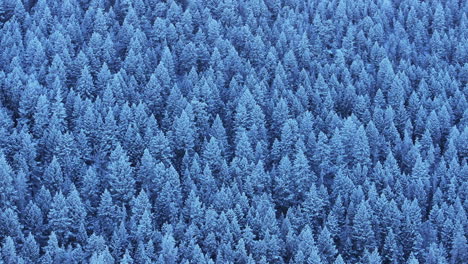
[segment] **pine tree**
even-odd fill
[[[456,229],[453,239],[452,244],[452,248],[450,252],[451,258],[451,263],[463,263],[467,256],[467,241],[466,237],[463,233],[463,232],[460,225]]]
[[[407,264],[419,264],[419,262],[417,258],[415,257],[413,253],[411,253],[407,261]]]
[[[221,148],[219,147],[219,143],[217,139],[215,137],[211,137],[210,140],[206,146],[203,153],[203,157],[205,161],[209,166],[212,171],[217,175],[220,170],[222,165],[223,159]]]
[[[370,162],[370,149],[367,137],[363,126],[360,126],[357,131],[356,134],[356,140],[353,151],[355,164],[358,164],[364,167],[370,167],[371,163]]]
[[[3,260],[7,263],[17,263],[18,259],[18,257],[16,251],[16,247],[14,242],[12,238],[8,236],[5,240],[1,249],[2,254],[3,256]]]
[[[33,117],[34,121],[33,131],[35,136],[39,138],[41,138],[42,137],[46,127],[47,127],[49,118],[50,116],[50,109],[49,102],[46,96],[45,95],[41,95],[38,99],[36,105]]]
[[[114,114],[112,108],[110,108],[105,115],[104,119],[103,126],[98,129],[100,133],[98,139],[97,146],[95,146],[96,150],[96,155],[99,163],[104,162],[107,158],[111,152],[117,145],[117,138],[116,138],[118,131],[117,125]]]
[[[305,199],[302,204],[302,208],[304,220],[305,224],[311,225],[314,229],[319,226],[320,226],[323,215],[321,213],[323,208],[325,204],[321,197],[320,197],[316,187],[313,183],[308,191],[305,195]]]
[[[77,81],[77,92],[86,97],[92,98],[94,94],[94,90],[95,90],[92,76],[91,76],[89,68],[86,64],[83,69],[81,71],[81,75]]]
[[[92,166],[88,168],[83,176],[81,187],[81,193],[83,193],[87,194],[85,198],[85,202],[88,209],[92,209],[88,207],[96,207],[98,203],[100,190],[100,183],[95,167]]]
[[[319,238],[318,236],[317,246],[321,256],[322,260],[328,261],[330,264],[335,258],[335,257],[338,252],[335,246],[335,244],[327,227],[325,226],[320,233]]]
[[[72,220],[75,220],[70,217],[70,208],[67,203],[66,199],[60,191],[54,195],[51,208],[48,214],[49,225],[52,230],[57,234],[58,238],[62,241],[67,241],[70,235],[70,229],[73,223]]]
[[[192,122],[187,112],[183,110],[180,116],[175,119],[173,127],[174,149],[180,152],[183,151],[183,152],[188,151],[192,151],[194,144],[194,137],[195,133]]]
[[[137,228],[136,237],[138,241],[143,241],[145,242],[149,240],[153,231],[153,225],[151,217],[152,217],[151,213],[149,210],[145,210],[140,220]]]
[[[347,199],[352,189],[353,190],[354,189],[354,185],[352,181],[348,176],[348,174],[347,170],[340,169],[337,173],[333,182],[333,186],[332,191],[333,189],[333,194],[336,198],[339,195],[343,198]]]
[[[338,256],[334,262],[334,264],[345,264],[345,263],[341,255],[338,255]]]
[[[378,252],[377,248],[376,248],[371,252],[373,253],[369,253],[366,249],[364,256],[364,263],[373,264],[380,264],[382,263],[381,258]]]
[[[100,201],[98,209],[100,228],[105,234],[110,234],[110,233],[113,229],[113,224],[115,219],[116,213],[116,208],[114,204],[113,203],[111,194],[106,189],[101,196],[101,201]]]
[[[47,186],[54,192],[56,192],[63,188],[62,187],[64,183],[64,179],[61,166],[60,165],[57,158],[55,157],[54,156],[51,162],[47,167],[44,172],[43,179],[43,184]]]
[[[135,191],[135,181],[134,177],[133,168],[130,163],[127,155],[120,145],[118,144],[116,148],[112,152],[110,158],[110,162],[108,166],[109,174],[108,176],[109,182],[110,191],[114,199],[119,205],[123,203],[129,202],[133,195]]]
[[[139,263],[148,263],[150,260],[147,254],[144,243],[141,241],[139,241],[138,244],[135,255],[135,260]]]
[[[41,187],[37,194],[36,195],[35,200],[36,198],[36,202],[39,207],[44,213],[48,212],[51,206],[52,202],[52,198],[51,194],[48,189],[47,189],[43,186],[41,186]]]
[[[31,220],[29,222],[25,223],[25,229],[30,231],[31,232],[36,235],[40,233],[44,228],[43,223],[43,213],[39,207],[32,201],[29,201],[29,202],[24,211],[24,217]]]
[[[392,65],[389,59],[388,58],[384,58],[380,63],[379,65],[379,69],[377,75],[377,83],[379,88],[383,91],[384,95],[386,95],[391,88],[392,83],[395,77],[395,76]]]
[[[236,142],[237,142],[236,146],[235,153],[236,158],[240,158],[238,159],[244,158],[248,161],[252,161],[253,157],[253,150],[248,136],[247,135],[247,131],[243,130],[245,129],[240,129],[240,130],[237,134]]]
[[[412,251],[419,258],[422,250],[419,239],[421,239],[420,235],[417,228],[421,223],[421,210],[416,199],[412,201],[405,199],[401,208],[403,219],[401,227],[401,232],[399,236],[401,240],[403,248],[406,252]]]
[[[9,164],[8,164],[2,151],[0,151],[0,207],[4,207],[10,205],[11,202],[15,191],[13,184],[13,172]]]
[[[70,228],[72,234],[71,236],[75,238],[79,236],[79,227],[85,224],[86,218],[87,213],[76,187],[72,183],[71,190],[66,198],[66,202],[68,207],[68,213],[71,223],[73,223]]]
[[[128,236],[124,221],[122,221],[118,227],[113,230],[110,247],[115,258],[121,256],[124,251],[124,248],[126,248],[129,242]],[[127,253],[127,249],[126,252],[124,253]]]
[[[294,201],[294,194],[293,183],[290,178],[290,171],[292,171],[292,166],[288,156],[284,156],[281,160],[278,166],[274,180],[274,196],[280,206],[287,207],[291,205]]]
[[[388,232],[384,242],[383,255],[383,259],[389,263],[398,263],[401,259],[401,254],[400,249],[397,243],[398,243],[392,228]]]
[[[161,162],[167,165],[169,165],[173,157],[173,153],[168,139],[164,134],[162,131],[158,132],[156,136],[151,138],[149,141],[149,145],[148,149],[151,155],[155,158],[157,162]]]
[[[179,175],[173,166],[167,169],[162,189],[160,194],[157,199],[157,203],[160,209],[158,213],[158,217],[161,224],[167,221],[174,221],[178,215],[180,208],[182,200],[180,183]]]
[[[295,187],[296,199],[301,200],[304,198],[308,186],[312,183],[312,184],[317,182],[316,175],[312,173],[310,168],[306,157],[303,150],[299,147],[296,151],[295,157],[292,168],[293,178]]]
[[[370,250],[374,247],[375,243],[374,231],[373,231],[371,223],[372,218],[372,214],[366,202],[361,202],[358,206],[356,214],[353,220],[353,233],[352,235],[354,243],[354,249],[358,257],[365,249]]]
[[[131,202],[131,213],[132,213],[131,217],[131,221],[133,225],[138,224],[143,214],[147,210],[151,212],[152,206],[148,196],[145,190],[141,190],[138,196],[134,197]]]
[[[330,157],[331,153],[329,142],[329,141],[325,133],[321,132],[320,132],[318,136],[317,142],[313,156],[313,160],[316,166],[321,177],[324,178],[324,176],[328,175],[329,172],[331,172],[331,166],[332,166]],[[325,178],[326,182],[328,185],[328,178]]]
[[[145,149],[143,153],[143,155],[141,159],[141,164],[138,170],[137,175],[137,181],[142,185],[140,186],[144,186],[148,189],[151,185],[152,181],[156,177],[155,172],[156,174],[155,166],[156,168],[156,162],[155,160],[148,150],[149,149]]]
[[[121,262],[119,263],[126,264],[133,264],[134,262],[132,258],[129,253],[128,249],[126,249],[124,256],[123,255]]]
[[[158,263],[164,263],[173,264],[178,263],[178,247],[177,247],[174,239],[172,234],[171,233],[167,233],[163,236],[161,244],[161,251],[158,258]]]
[[[34,262],[39,260],[40,252],[39,253],[40,248],[36,241],[34,237],[30,232],[29,234],[26,238],[25,242],[21,250],[21,255],[27,260]]]

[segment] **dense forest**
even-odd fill
[[[99,264],[122,263],[196,264],[253,263],[415,264],[464,264],[468,258],[468,101],[468,0],[197,0],[0,0],[0,263],[88,263]]]

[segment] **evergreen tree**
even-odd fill
[[[44,219],[43,213],[41,210],[34,202],[30,201],[26,207],[25,210],[24,214],[27,219],[31,220],[25,224],[25,228],[35,234],[39,234],[43,229],[44,228],[43,223],[43,217]]]
[[[29,234],[26,238],[24,245],[23,245],[21,254],[25,260],[30,260],[28,261],[34,262],[39,260],[40,253],[39,251],[40,249],[34,237],[30,232]]]
[[[334,262],[334,264],[345,264],[345,263],[341,255],[338,255],[338,256]]]
[[[134,262],[128,251],[129,250],[126,250],[124,256],[123,255],[121,262],[119,263],[126,264],[133,264]]]
[[[118,146],[112,151],[110,158],[110,162],[108,166],[109,174],[108,176],[109,182],[110,191],[114,198],[119,204],[129,202],[135,191],[135,181],[133,173],[133,168],[130,163],[127,155],[120,145],[116,145]]]
[[[185,110],[183,110],[180,116],[174,120],[174,130],[173,134],[174,140],[174,149],[180,151],[191,151],[194,146],[194,131],[192,122],[189,116]]]
[[[370,165],[370,149],[367,136],[363,127],[364,126],[360,126],[357,131],[356,134],[356,143],[353,150],[355,163],[360,165],[364,167],[369,167]]]
[[[175,168],[171,166],[171,167],[167,169],[162,189],[160,195],[158,196],[157,203],[160,209],[158,213],[159,213],[159,218],[161,224],[169,220],[171,221],[175,220],[178,215],[180,209],[182,198],[179,176]]]
[[[291,180],[290,175],[290,171],[292,171],[292,166],[288,156],[284,156],[281,160],[278,166],[274,180],[274,190],[275,198],[280,206],[287,207],[291,205],[294,201],[294,193],[293,184],[294,184]]]
[[[93,79],[90,73],[89,67],[86,64],[83,69],[81,71],[81,76],[78,78],[77,83],[77,92],[82,95],[86,97],[92,97],[94,94],[94,86]]]
[[[302,149],[298,147],[295,157],[292,168],[292,172],[294,175],[294,179],[296,195],[296,199],[302,200],[305,195],[307,186],[311,186],[309,185],[316,182],[316,176],[312,173],[308,163],[308,161]]]
[[[93,167],[89,167],[83,176],[81,187],[81,193],[84,193],[88,195],[85,198],[85,202],[88,208],[91,207],[95,207],[98,203],[99,198],[100,182],[95,168]]]
[[[72,234],[72,237],[79,237],[79,228],[85,224],[86,218],[87,213],[85,208],[80,197],[80,195],[74,185],[72,185],[71,190],[66,198],[66,201],[68,209],[68,215],[72,224],[70,230]]]
[[[57,158],[55,157],[54,156],[51,162],[44,171],[43,180],[44,185],[49,186],[49,187],[53,192],[57,191],[61,189],[64,183],[64,179],[61,166],[60,165]]]
[[[387,235],[385,239],[383,251],[384,252],[383,257],[383,259],[387,261],[389,263],[398,263],[401,259],[401,254],[400,249],[397,243],[398,243],[395,235],[393,231],[393,229],[390,229],[387,234]]]
[[[330,157],[331,153],[330,146],[328,143],[328,139],[326,135],[322,132],[320,132],[318,136],[317,145],[316,143],[315,151],[313,155],[313,160],[320,174],[323,178],[326,174],[327,176],[330,171],[331,173],[331,166],[332,166]],[[326,180],[328,179],[323,179]],[[328,180],[327,183],[328,185]]]
[[[419,264],[419,263],[418,259],[414,256],[415,255],[411,253],[407,261],[407,264]]]
[[[67,201],[63,194],[59,192],[54,195],[51,208],[48,214],[48,218],[50,227],[58,235],[58,239],[61,239],[61,241],[65,241],[69,238],[72,224],[74,219],[71,218],[70,209],[72,209],[68,206]]]
[[[98,219],[100,223],[100,230],[101,230],[105,233],[110,234],[110,233],[113,229],[113,224],[115,219],[116,213],[116,208],[114,204],[113,203],[111,194],[106,189],[101,196],[101,200],[99,204],[98,211],[99,216],[100,214],[100,218]]]
[[[372,217],[372,213],[368,210],[372,210],[368,206],[366,202],[361,202],[358,206],[357,211],[354,217],[353,222],[353,235],[352,235],[354,243],[354,249],[357,254],[362,254],[363,250],[372,250],[375,244],[375,239],[374,232],[372,228],[372,222],[371,224]]]
[[[136,234],[137,240],[141,241],[145,241],[149,240],[150,237],[153,232],[152,228],[153,224],[152,225],[151,213],[149,210],[145,210],[140,220],[138,225]]]
[[[364,263],[374,264],[378,264],[382,263],[381,258],[377,250],[378,249],[375,249],[371,252],[373,253],[369,253],[368,251],[365,252],[364,259]]]
[[[325,226],[320,233],[317,243],[318,249],[320,253],[322,259],[327,261],[330,262],[334,260],[337,253],[338,252],[335,246],[335,244],[331,236],[331,235],[326,226]]]
[[[452,243],[452,248],[450,252],[451,258],[451,262],[454,263],[463,263],[464,259],[466,259],[467,246],[466,237],[463,233],[461,229],[457,229],[455,232]]]
[[[321,212],[325,204],[325,203],[320,196],[315,185],[313,183],[309,190],[305,195],[305,199],[302,205],[302,210],[304,214],[304,223],[308,224],[314,228],[320,225],[323,216]]]
[[[0,154],[0,207],[4,207],[10,205],[13,196],[15,191],[15,189],[13,185],[13,172],[10,166],[7,162],[3,153],[1,151]]]
[[[137,173],[137,179],[141,184],[142,186],[146,186],[148,189],[151,185],[152,180],[156,177],[155,172],[156,174],[155,166],[156,168],[156,162],[155,160],[148,150],[149,149],[145,149],[143,153],[143,155],[141,159],[141,164]]]
[[[388,58],[384,58],[380,63],[378,68],[379,68],[377,75],[377,82],[381,90],[383,91],[384,95],[388,93],[388,92],[391,88],[392,83],[395,77],[395,72],[394,74],[393,68],[389,59]]]
[[[3,259],[6,263],[17,263],[18,259],[18,257],[16,251],[16,247],[14,242],[12,238],[8,236],[5,240],[3,245],[1,249],[2,253]]]
[[[175,243],[175,241],[171,233],[169,232],[163,236],[161,244],[161,251],[158,258],[158,263],[168,263],[173,264],[177,263],[178,259],[178,249]]]

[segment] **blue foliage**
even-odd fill
[[[463,264],[468,260],[468,101],[468,1],[362,0],[315,1],[285,0],[161,0],[2,0],[0,10],[0,263],[362,263],[440,263]]]

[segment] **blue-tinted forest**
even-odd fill
[[[467,264],[468,204],[468,0],[166,0],[0,0],[0,263],[82,263],[105,264],[119,263],[198,264],[252,263],[343,264]]]

